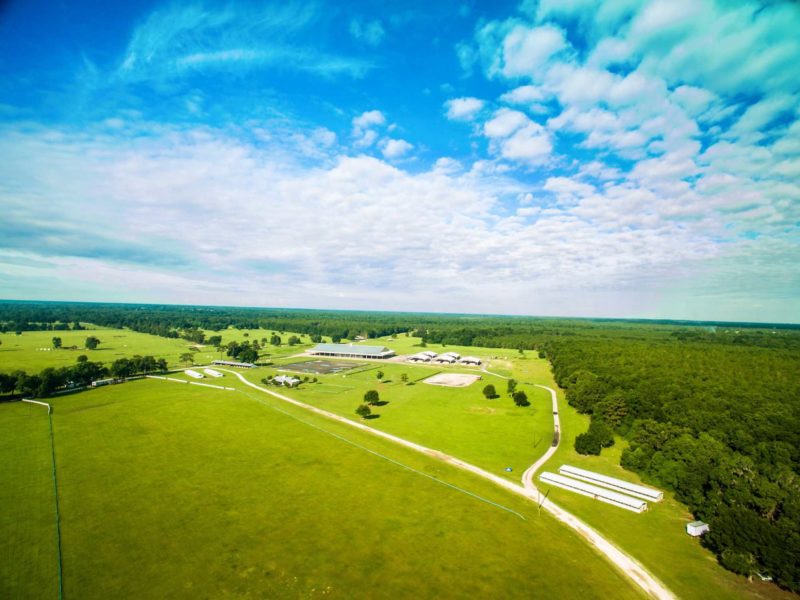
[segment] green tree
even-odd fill
[[[59,337],[53,337],[52,339],[52,343],[53,347],[57,349],[62,347],[62,339]]]
[[[375,405],[380,402],[379,393],[375,390],[368,390],[364,395],[364,403],[371,405]]]
[[[371,411],[370,407],[366,404],[362,404],[357,407],[355,413],[363,419],[371,415]]]
[[[194,363],[194,358],[192,353],[190,352],[185,352],[180,355],[180,362],[187,364],[191,364],[190,365]]]
[[[96,349],[101,342],[97,337],[93,336],[88,336],[85,341],[85,347],[90,350]]]
[[[491,384],[487,384],[483,389],[483,395],[488,399],[493,399],[497,397],[496,388]]]
[[[77,363],[84,363],[88,361],[88,356],[86,355],[79,355],[77,358]]]
[[[574,445],[576,452],[585,455],[599,455],[601,451],[601,445],[598,439],[590,432],[587,432],[580,434],[576,437]]]
[[[294,346],[300,343],[302,341],[297,336],[293,335],[289,337],[288,342],[289,346]]]
[[[281,338],[277,334],[273,334],[270,338],[270,344],[274,346],[280,346],[282,342]]]
[[[400,377],[402,383],[407,384],[409,379],[408,375],[406,373],[402,373]]]
[[[376,378],[379,380],[382,380],[384,375],[383,371],[378,370],[376,374]]]
[[[508,395],[513,397],[513,395],[515,391],[517,386],[517,382],[516,380],[512,378],[507,381],[507,393]]]
[[[518,390],[513,393],[513,400],[516,405],[522,407],[530,406],[530,402],[528,401],[526,393],[522,390]]]

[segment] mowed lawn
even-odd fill
[[[61,504],[65,596],[86,598],[243,597],[636,597],[636,590],[577,537],[523,499],[437,461],[297,409],[289,409],[261,393],[226,392],[162,381],[146,380],[55,398],[54,422]],[[31,445],[42,433],[8,425],[18,416],[19,404],[0,405],[0,422],[21,432],[16,443]],[[17,485],[18,471],[5,469],[0,490]],[[17,577],[31,567],[11,564],[2,574]],[[3,496],[2,513],[8,513],[10,497]]]
[[[363,402],[365,391],[372,389],[379,391],[381,405],[372,407],[374,418],[367,420],[370,426],[459,457],[498,475],[517,481],[525,469],[547,450],[552,436],[552,414],[549,395],[545,390],[521,383],[518,388],[525,391],[531,403],[530,407],[517,407],[506,393],[507,381],[469,368],[419,366],[389,362],[377,364],[373,362],[352,372],[327,375],[310,375],[317,378],[317,383],[304,383],[297,389],[269,388],[301,401],[359,421],[354,409]],[[425,384],[422,380],[439,372],[470,373],[480,375],[484,378],[466,387],[447,387]],[[250,381],[260,384],[264,375],[281,373],[279,364],[274,367],[241,372]],[[495,399],[487,399],[482,392],[484,386],[491,383],[500,395]],[[401,374],[406,374],[411,385],[403,384]],[[230,375],[226,386],[236,381]],[[383,379],[376,378],[379,372],[383,373]]]
[[[21,403],[0,404],[0,598],[31,598],[52,599],[58,597],[58,562],[55,500],[52,473],[51,447],[47,411],[45,407]]]

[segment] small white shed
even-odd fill
[[[702,535],[709,531],[709,525],[701,521],[694,521],[686,524],[686,531],[690,536],[697,537]]]

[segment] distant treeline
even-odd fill
[[[330,311],[63,303],[0,303],[0,323],[21,331],[29,324],[82,322],[198,341],[203,329],[217,331],[230,327],[306,333],[316,340],[323,335],[337,339],[413,332],[424,343],[508,348],[535,351],[551,360],[556,381],[565,389],[568,402],[591,417],[590,429],[576,439],[576,449],[583,453],[599,453],[620,435],[627,443],[621,464],[654,484],[674,491],[695,515],[712,526],[703,541],[727,568],[746,575],[765,572],[785,587],[800,592],[800,327],[791,325],[667,322]],[[229,355],[241,357],[254,349],[246,344],[229,348]]]

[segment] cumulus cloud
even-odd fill
[[[481,110],[485,103],[480,99],[472,97],[453,98],[445,102],[446,114],[447,118],[451,120],[472,120]]]
[[[369,110],[357,116],[352,119],[352,136],[356,146],[364,148],[371,146],[376,142],[379,136],[377,128],[381,127],[386,124],[386,119],[382,112],[378,110]]]
[[[413,149],[414,146],[410,143],[401,139],[387,139],[382,145],[381,151],[384,157],[388,159],[396,159],[401,157]]]

